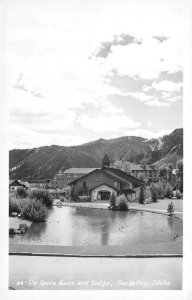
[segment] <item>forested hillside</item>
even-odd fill
[[[183,155],[183,129],[176,129],[171,134],[155,139],[148,140],[140,137],[136,137],[132,136],[128,137],[122,137],[108,140],[100,139],[92,142],[77,146],[67,147],[54,145],[30,149],[18,149],[10,150],[9,155],[10,178],[25,179],[37,178],[38,179],[51,179],[60,168],[64,170],[71,167],[101,167],[101,161],[105,153],[107,154],[113,163],[117,160],[128,161],[136,163],[154,163],[159,167],[167,165],[170,161],[175,166],[178,161],[182,159]]]

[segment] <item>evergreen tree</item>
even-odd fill
[[[171,185],[169,184],[167,184],[165,190],[165,197],[170,198],[172,198],[173,194],[173,189]]]
[[[145,199],[144,186],[142,185],[140,189],[139,202],[140,204],[144,204]]]
[[[108,154],[105,154],[102,160],[102,168],[109,167],[110,167],[111,162],[110,161],[108,156],[106,155]]]
[[[150,191],[151,189],[152,200],[153,202],[157,202],[158,195],[156,186],[153,184],[152,184],[151,188]]]
[[[170,216],[174,213],[174,206],[171,200],[171,203],[168,205],[167,212]]]
[[[177,175],[177,178],[179,182],[179,188],[181,193],[183,193],[183,163],[179,163],[178,166],[179,171]]]
[[[116,202],[116,198],[115,193],[112,193],[111,197],[110,198],[110,207],[111,209],[115,209],[117,205]]]

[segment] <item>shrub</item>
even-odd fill
[[[145,199],[144,186],[142,185],[140,189],[139,202],[139,203],[144,204]]]
[[[173,189],[171,185],[169,184],[167,184],[165,190],[165,197],[170,198],[172,198],[173,194]]]
[[[31,200],[32,199],[41,200],[43,204],[44,204],[48,207],[52,206],[53,201],[53,197],[48,190],[38,189],[37,190],[33,190],[30,195]]]
[[[69,200],[71,195],[71,191],[70,187],[67,187],[65,193],[65,197],[68,201]]]
[[[152,201],[152,195],[150,189],[147,187],[144,192],[144,196],[145,200],[144,198],[144,203],[151,203]]]
[[[65,201],[65,197],[64,196],[60,196],[60,201],[63,202]]]
[[[158,198],[160,199],[164,199],[165,195],[165,191],[162,185],[163,184],[158,184],[157,187]]]
[[[26,189],[22,187],[18,187],[16,191],[16,194],[18,198],[27,198],[28,194],[27,190]]]
[[[125,195],[121,195],[117,197],[117,206],[118,210],[125,211],[127,211],[129,208],[129,206],[127,198],[126,199]]]
[[[171,215],[174,213],[174,206],[172,202],[168,205],[167,212],[170,216]]]
[[[157,202],[158,195],[156,186],[153,184],[152,184],[150,189],[151,193],[152,200],[153,202]]]
[[[117,204],[116,201],[116,197],[115,193],[112,193],[111,197],[110,198],[110,204],[109,202],[110,206],[109,205],[110,209],[116,209]]]
[[[177,199],[181,199],[182,197],[182,195],[179,189],[177,189],[176,192],[176,197]]]
[[[14,234],[15,231],[14,228],[9,228],[9,234]]]
[[[36,222],[41,222],[45,221],[45,220],[47,216],[47,209],[45,204],[43,204],[41,200],[37,200],[36,198],[34,199],[27,199],[21,210],[21,216],[22,218],[30,220]]]
[[[78,196],[77,201],[78,202],[90,202],[91,201],[91,197],[88,195],[84,195],[82,196]]]
[[[15,197],[11,196],[9,198],[9,214],[10,216],[13,212],[20,213],[21,211],[20,200]]]

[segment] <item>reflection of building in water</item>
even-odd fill
[[[110,229],[110,227],[108,223],[103,223],[105,224],[101,224],[100,228],[101,232],[101,245],[105,246],[108,245],[109,241]]]

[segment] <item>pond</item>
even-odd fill
[[[86,246],[93,245],[98,246],[131,245],[142,243],[147,244],[173,241],[175,236],[182,236],[183,232],[182,224],[183,224],[182,220],[155,213],[131,210],[126,212],[113,211],[102,209],[96,209],[73,207],[54,207],[49,210],[47,222],[43,223],[33,223],[25,234],[21,235],[14,235],[10,236],[10,243],[31,244],[74,246]]]

